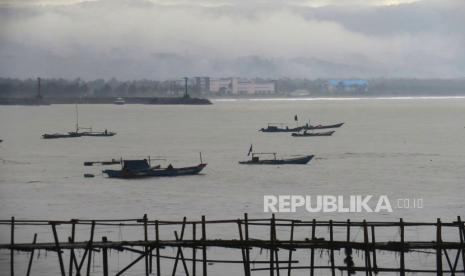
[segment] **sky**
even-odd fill
[[[38,76],[46,78],[75,78],[161,79],[179,78],[185,76],[287,78],[465,78],[465,0],[225,0],[96,0],[92,1],[68,0],[0,0],[0,77],[34,78]]]

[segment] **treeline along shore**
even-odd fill
[[[115,97],[55,97],[37,98],[33,97],[21,98],[0,98],[0,105],[39,105],[62,104],[115,104]],[[157,98],[149,97],[129,97],[124,99],[125,104],[157,104],[161,105],[165,104],[169,105],[180,104],[198,105],[211,104],[211,102],[207,99],[194,98],[172,97]]]
[[[117,97],[123,97],[126,103],[147,104],[153,103],[155,97],[157,104],[167,104],[176,103],[169,99],[188,95],[192,97],[191,102],[196,105],[195,97],[205,98],[280,97],[365,97],[398,96],[465,96],[465,78],[457,79],[369,79],[356,82],[364,85],[352,85],[350,80],[310,79],[298,79],[282,78],[273,80],[256,78],[251,80],[258,83],[263,82],[274,83],[274,91],[259,94],[241,93],[233,93],[226,88],[215,92],[207,86],[199,86],[193,81],[188,83],[180,80],[118,80],[114,78],[107,80],[99,79],[95,80],[69,79],[40,79],[40,85],[37,78],[22,79],[8,78],[0,78],[0,104],[52,104],[81,103],[98,104],[113,103]]]

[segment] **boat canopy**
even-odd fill
[[[133,171],[137,171],[146,170],[150,169],[150,166],[146,158],[142,160],[124,160],[123,163],[123,169],[125,169]]]

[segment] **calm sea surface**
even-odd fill
[[[96,130],[107,129],[119,133],[111,138],[90,137],[50,140],[42,140],[40,134],[71,131],[75,124],[75,109],[74,105],[28,106],[0,106],[0,158],[0,219],[9,219],[12,215],[19,219],[122,218],[139,218],[146,212],[150,219],[199,219],[202,214],[208,219],[237,218],[247,211],[252,218],[270,217],[269,213],[263,213],[263,195],[270,195],[387,195],[395,204],[398,198],[423,199],[423,209],[394,209],[393,213],[308,213],[302,210],[294,214],[278,214],[278,218],[291,217],[303,219],[367,220],[388,221],[403,218],[407,221],[435,221],[436,217],[448,222],[460,215],[465,216],[465,99],[461,98],[411,99],[308,100],[245,100],[215,101],[212,106],[79,105],[79,122],[81,126],[91,126]],[[199,151],[208,165],[202,175],[172,178],[155,178],[135,180],[113,180],[101,176],[102,166],[83,167],[84,161],[118,158],[144,158],[148,156],[167,160],[152,160],[152,164],[194,165],[199,162]],[[270,122],[283,122],[295,125],[293,117],[296,113],[302,124],[309,120],[312,124],[346,122],[332,137],[293,138],[288,134],[267,134],[256,131]],[[281,155],[313,154],[317,157],[306,166],[239,166],[238,161],[245,160],[251,143],[258,152],[276,152]],[[51,267],[56,271],[56,254],[50,253],[52,260],[39,262],[38,273],[45,276]],[[9,230],[4,227],[0,229],[1,243],[8,242]],[[0,268],[8,264],[8,252],[0,252]],[[94,173],[96,178],[84,178],[83,173]],[[18,267],[25,266],[25,261],[18,261]],[[31,237],[29,232],[24,239],[29,241]],[[9,274],[5,268],[0,275]]]

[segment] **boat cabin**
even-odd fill
[[[149,164],[147,159],[142,159],[144,160],[124,160],[123,163],[123,170],[136,171],[140,171],[149,170],[150,168],[150,164]]]
[[[260,160],[259,155],[272,155],[274,156],[274,160],[276,160],[276,153],[272,152],[273,153],[252,153],[252,157],[251,161],[254,162],[259,162]]]

